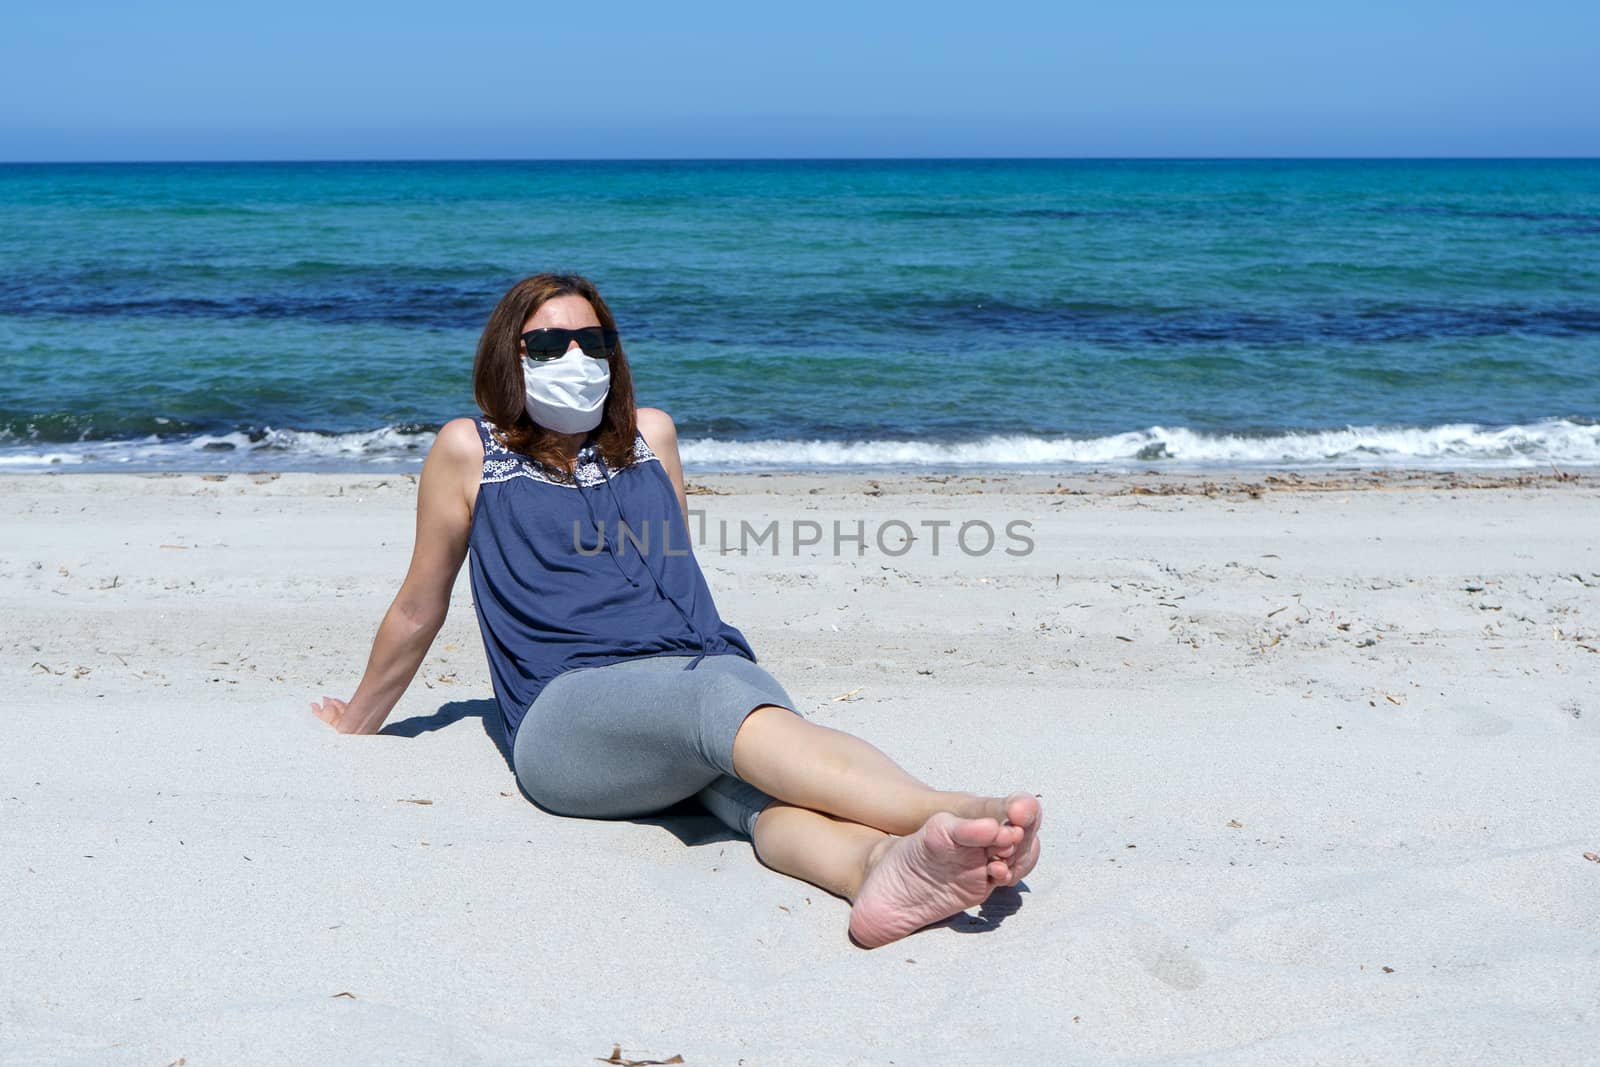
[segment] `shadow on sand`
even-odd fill
[[[989,933],[998,929],[1006,919],[1018,912],[1023,906],[1023,894],[1031,891],[1024,880],[1015,886],[997,887],[979,907],[976,916],[966,911],[935,924],[931,928],[947,928],[960,934],[976,934]]]

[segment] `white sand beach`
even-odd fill
[[[521,796],[505,757],[464,571],[445,630],[381,736],[338,736],[310,713],[313,697],[349,695],[410,556],[415,480],[402,475],[16,476],[0,478],[0,753],[0,1061],[9,1064],[591,1064],[600,1058],[734,1064],[1299,1063],[1580,1063],[1600,1058],[1600,480],[1410,476],[1176,478],[1136,476],[702,476],[689,472],[708,535],[697,550],[720,608],[812,718],[865,736],[923,778],[948,788],[1037,791],[1045,804],[1043,860],[1022,886],[961,917],[874,952],[847,943],[845,902],[769,871],[709,817],[688,811],[649,821],[597,822],[548,816]],[[883,551],[875,534],[896,520],[925,535],[900,556]],[[998,534],[990,552],[962,552],[956,531],[980,521]],[[737,550],[740,521],[763,531],[776,519],[776,541]],[[830,540],[863,522],[866,552]],[[804,522],[818,523],[822,543],[794,550]]]

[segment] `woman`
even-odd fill
[[[312,709],[342,733],[376,733],[411,680],[445,619],[453,583],[470,549],[473,597],[518,782],[533,801],[557,814],[601,818],[645,815],[695,795],[720,821],[750,837],[762,863],[852,901],[849,935],[866,948],[882,945],[982,902],[994,887],[1017,883],[1037,862],[1040,806],[1028,792],[1000,798],[933,790],[858,738],[803,720],[786,691],[760,667],[743,635],[720,618],[689,546],[686,498],[673,421],[662,410],[635,407],[629,367],[611,313],[591,282],[579,276],[540,274],[517,283],[496,306],[480,338],[473,371],[475,399],[486,417],[456,419],[443,426],[424,464],[419,484],[416,543],[409,570],[377,633],[364,676],[348,703],[327,696]]]

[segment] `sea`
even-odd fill
[[[550,269],[591,277],[617,316],[640,402],[672,413],[690,470],[1153,470],[1370,468],[1541,469],[1600,466],[1600,161],[885,160],[881,161],[464,162],[0,165],[0,471],[415,471],[441,423],[475,411],[469,377],[476,338],[496,301],[520,277]]]

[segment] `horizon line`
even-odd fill
[[[1103,156],[1083,155],[1061,156],[1031,155],[775,156],[609,156],[544,158],[502,157],[193,158],[171,159],[42,159],[0,160],[0,166],[90,166],[403,164],[502,163],[509,164],[630,163],[870,163],[899,162],[1377,162],[1600,162],[1600,155],[1483,155],[1199,155],[1189,156],[1139,155]]]

